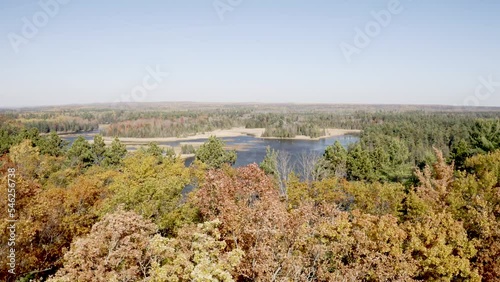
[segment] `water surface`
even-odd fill
[[[237,160],[234,166],[237,167],[244,166],[253,163],[260,163],[264,159],[266,152],[266,146],[278,151],[284,151],[290,154],[292,163],[296,163],[301,153],[304,152],[320,155],[324,153],[326,147],[333,144],[338,141],[345,147],[360,140],[357,136],[347,135],[343,136],[334,136],[317,140],[300,140],[278,139],[268,139],[258,138],[251,136],[225,137],[221,138],[229,148],[234,148],[237,153]],[[83,136],[86,140],[92,140],[99,131],[95,131],[76,135],[60,136],[71,143],[79,136]],[[208,141],[205,137],[200,139],[164,142],[158,142],[159,145],[164,145],[178,147],[181,143],[202,142]],[[185,165],[190,165],[194,158],[186,158]]]

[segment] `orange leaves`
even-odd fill
[[[97,220],[96,208],[107,191],[106,187],[114,172],[95,169],[90,169],[87,173],[70,180],[66,179],[71,184],[67,187],[58,187],[48,183],[41,189],[38,179],[32,180],[19,177],[17,183],[19,217],[16,243],[18,255],[23,258],[18,266],[19,273],[23,273],[56,267],[60,265],[64,252],[68,249],[73,238],[89,232],[91,227]],[[4,219],[3,208],[0,213]],[[4,234],[2,234],[2,242],[4,239]]]
[[[286,260],[289,241],[286,226],[291,220],[286,211],[286,205],[282,202],[272,180],[255,164],[246,167],[237,169],[232,173],[226,173],[221,170],[209,170],[204,184],[195,196],[195,201],[205,219],[209,220],[218,219],[222,222],[221,229],[222,235],[230,247],[242,249],[246,254],[238,269],[239,276],[259,278],[270,281],[274,272],[281,268],[282,261]]]
[[[334,281],[348,277],[355,280],[371,279],[375,281],[390,280],[408,280],[414,270],[411,257],[403,252],[403,244],[406,238],[406,232],[398,226],[397,219],[391,215],[379,216],[366,215],[356,211],[352,213],[339,211],[336,207],[319,200],[315,203],[306,200],[294,209],[288,210],[286,203],[281,200],[272,180],[266,176],[255,164],[227,173],[220,170],[208,172],[205,185],[197,192],[195,201],[205,219],[211,220],[216,219],[221,220],[222,235],[230,248],[241,248],[245,253],[243,261],[236,271],[239,277],[245,277],[261,281],[267,281],[292,279],[298,281]]]

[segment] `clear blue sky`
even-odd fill
[[[140,101],[293,102],[408,104],[439,104],[462,105],[465,99],[474,100],[477,105],[500,106],[500,1],[492,0],[418,0],[400,0],[401,12],[391,16],[391,21],[372,38],[370,44],[351,56],[348,63],[340,47],[342,42],[353,45],[357,28],[363,29],[374,20],[372,11],[386,10],[391,0],[242,0],[220,18],[211,0],[143,1],[72,0],[65,4],[60,4],[58,9],[35,34],[21,42],[18,37],[23,35],[24,17],[33,24],[33,16],[45,13],[37,0],[1,0],[0,5],[0,107],[10,107],[83,103],[111,102],[128,97],[136,86],[141,86],[148,77],[147,66],[170,74],[155,87],[151,87]],[[492,75],[493,84],[482,88],[478,95],[474,90]],[[220,3],[239,2],[235,0],[215,0]],[[11,42],[18,44],[16,53]]]

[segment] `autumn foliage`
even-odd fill
[[[214,137],[205,146],[200,158],[187,168],[179,157],[164,154],[155,146],[128,153],[117,138],[108,146],[98,136],[92,145],[85,140],[76,141],[73,148],[65,149],[54,135],[45,141],[54,141],[50,150],[43,150],[32,139],[24,139],[8,148],[8,153],[0,158],[0,186],[7,187],[7,168],[16,168],[16,208],[17,212],[16,247],[18,259],[16,277],[6,273],[7,257],[0,257],[2,281],[18,279],[58,282],[73,281],[497,281],[500,276],[500,150],[485,152],[461,159],[460,169],[438,149],[434,150],[433,163],[414,169],[412,182],[391,181],[408,177],[399,170],[406,167],[395,156],[397,150],[388,155],[378,172],[385,177],[349,178],[345,171],[355,171],[345,161],[350,157],[361,165],[362,149],[349,155],[336,144],[313,169],[333,169],[333,173],[322,174],[321,177],[304,179],[293,173],[277,180],[272,161],[236,168],[230,167],[232,156],[226,158],[221,142]],[[0,251],[7,253],[8,233],[3,231],[0,235]],[[7,218],[7,209],[0,209],[0,217]],[[399,141],[389,139],[394,148],[399,148]],[[0,201],[7,202],[6,193],[0,193]],[[0,228],[6,231],[8,222],[1,221]],[[370,154],[383,154],[375,149]],[[356,166],[358,172],[365,170]]]

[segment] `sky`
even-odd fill
[[[500,106],[500,1],[494,0],[208,0],[135,0],[37,0],[0,0],[0,107],[15,107],[93,103],[176,101],[217,102],[267,102],[389,104],[420,104]]]

